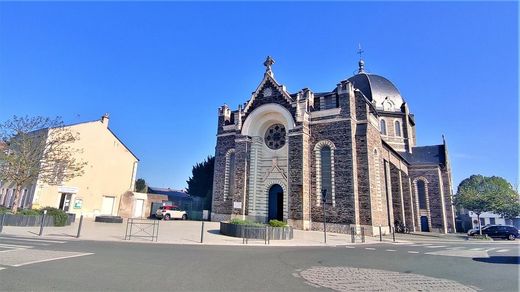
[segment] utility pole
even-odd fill
[[[325,209],[326,197],[327,190],[326,189],[322,189],[322,196],[323,214],[323,219],[324,237],[324,241],[325,245],[327,243],[326,226],[326,213]]]

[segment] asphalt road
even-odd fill
[[[355,271],[365,274],[356,277],[367,291],[375,289],[390,277],[375,270],[401,272],[397,276],[400,282],[413,281],[420,282],[424,280],[409,277],[418,275],[455,281],[469,288],[488,291],[519,291],[519,242],[500,241],[487,243],[459,242],[425,242],[414,244],[382,244],[324,247],[218,246],[176,245],[124,242],[64,241],[0,237],[0,290],[6,291],[21,290],[80,290],[85,291],[142,290],[213,291],[303,291],[329,290],[326,283],[346,281],[342,276],[350,268],[363,268]],[[439,279],[434,283],[443,283]],[[323,273],[313,278],[316,273]]]

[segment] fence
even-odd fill
[[[131,240],[132,237],[141,238],[148,238],[152,241],[156,241],[157,243],[159,231],[159,222],[161,221],[156,220],[152,220],[132,218],[128,218],[127,223],[125,234],[125,240]]]
[[[252,239],[262,239],[264,240],[264,244],[270,244],[271,235],[269,231],[270,227],[268,226],[262,227],[264,226],[241,226],[243,227],[241,230],[242,234],[243,244],[248,244],[249,240]]]
[[[351,242],[354,243],[357,241],[359,241],[362,243],[366,242],[365,241],[365,227],[361,226],[359,232],[355,226],[350,227]]]
[[[26,215],[4,214],[0,214],[0,225],[4,226],[33,227],[40,226],[42,222],[43,215]],[[44,226],[54,226],[54,217],[47,215],[43,223]],[[65,225],[69,225],[75,221],[75,214],[68,214],[67,220]]]

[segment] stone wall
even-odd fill
[[[231,149],[235,148],[235,135],[230,135],[226,136],[217,136],[217,143],[215,149],[215,156],[214,175],[213,184],[212,207],[212,212],[218,214],[231,214],[232,208],[232,197],[225,201],[224,198],[225,175],[226,161],[226,153]]]

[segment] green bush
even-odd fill
[[[264,224],[259,223],[248,220],[244,220],[236,218],[232,219],[231,219],[229,223],[232,224],[240,225],[255,226],[264,226]]]
[[[31,209],[24,209],[19,211],[16,213],[20,215],[35,216],[40,215],[43,213],[39,210]]]
[[[11,210],[9,208],[1,207],[0,208],[0,214],[11,214]]]
[[[287,226],[287,223],[283,222],[284,221],[274,220],[270,220],[268,224],[270,225],[268,226],[275,227],[283,227]]]
[[[55,217],[54,218],[54,226],[65,226],[68,218],[68,216],[63,210],[52,207],[46,207],[42,209],[41,210],[42,214],[44,210],[47,210],[47,215]]]

